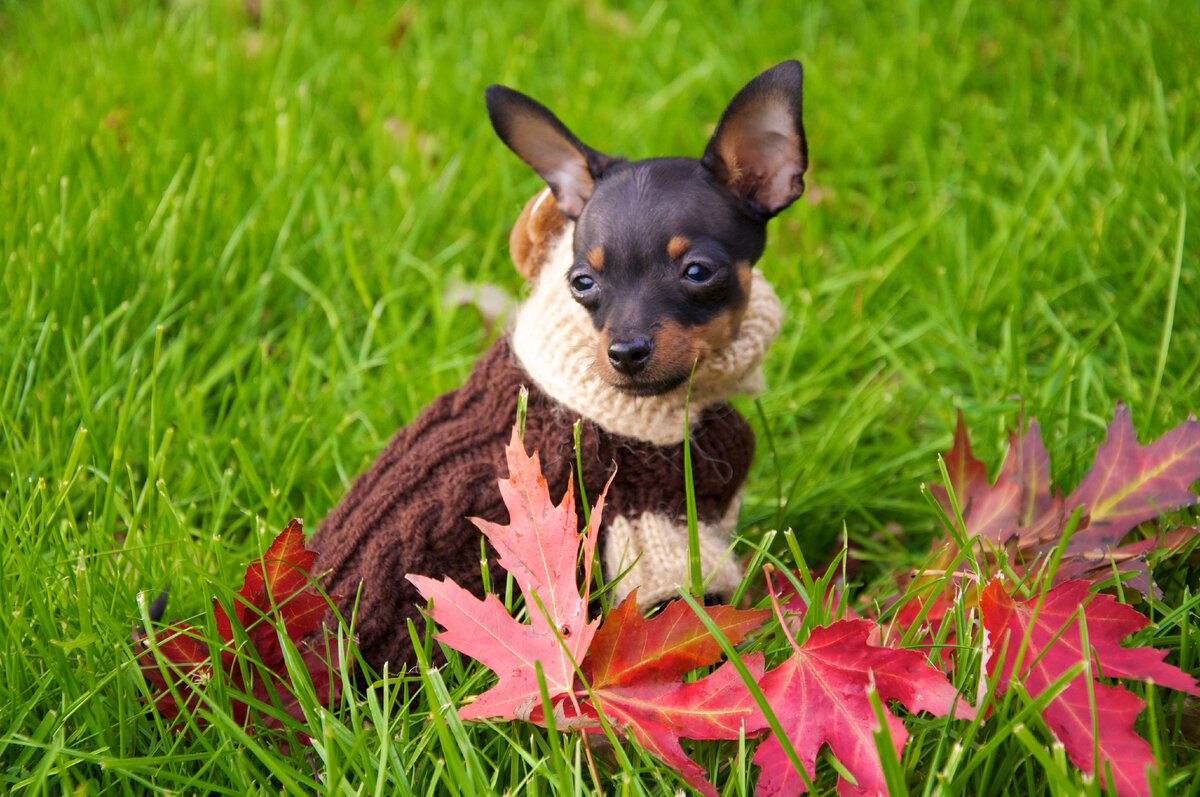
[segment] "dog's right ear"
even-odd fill
[[[780,63],[757,76],[737,93],[723,114],[702,158],[702,164],[751,211],[765,220],[779,213],[801,195],[804,189],[803,175],[807,167],[807,146],[802,120],[802,94],[803,70],[799,61],[791,60]]]
[[[560,212],[571,219],[577,219],[593,191],[596,181],[607,168],[620,161],[590,148],[578,140],[565,125],[544,106],[526,95],[501,85],[490,85],[486,91],[486,101],[489,117],[495,130],[504,143],[543,178],[552,190]]]

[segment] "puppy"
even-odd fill
[[[600,545],[603,572],[619,601],[637,587],[639,604],[648,607],[675,596],[688,573],[683,441],[689,438],[706,594],[728,598],[742,577],[729,542],[755,443],[747,423],[725,402],[731,394],[761,389],[760,363],[780,324],[780,305],[755,264],[764,250],[767,221],[803,194],[807,152],[801,116],[802,67],[788,60],[755,77],[731,100],[701,158],[674,157],[629,161],[588,148],[542,104],[509,88],[491,85],[486,92],[488,115],[502,141],[543,178],[549,187],[527,203],[510,237],[514,262],[532,287],[511,328],[483,355],[462,387],[439,397],[395,437],[319,528],[312,541],[326,590],[341,595],[343,615],[354,618],[358,645],[369,665],[395,669],[412,664],[413,648],[406,622],[419,619],[419,597],[404,574],[449,577],[480,595],[485,590],[481,553],[494,588],[502,574],[468,517],[507,522],[498,488],[520,388],[529,389],[525,445],[538,450],[552,497],[562,496],[577,465],[573,425],[579,421],[582,482],[593,500],[616,466],[606,502]]]

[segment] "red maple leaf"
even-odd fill
[[[1106,594],[1091,594],[1087,581],[1065,581],[1043,595],[1021,600],[1013,599],[997,577],[983,589],[979,607],[985,632],[985,660],[988,677],[997,677],[997,692],[1003,695],[1017,678],[1034,700],[1058,678],[1082,661],[1091,667],[1072,679],[1048,704],[1041,715],[1074,764],[1086,772],[1094,772],[1104,786],[1108,781],[1109,772],[1119,795],[1150,794],[1148,771],[1155,761],[1149,744],[1134,732],[1133,724],[1145,703],[1122,686],[1109,686],[1096,680],[1097,675],[1143,680],[1200,696],[1196,681],[1164,660],[1167,652],[1150,648],[1123,648],[1118,642],[1149,623],[1145,617]],[[1085,623],[1089,645],[1085,652],[1080,623]]]
[[[1174,554],[1187,548],[1189,543],[1200,535],[1200,527],[1186,526],[1160,532],[1145,539],[1134,541],[1113,549],[1088,550],[1076,551],[1072,556],[1066,556],[1054,573],[1054,582],[1060,582],[1075,579],[1083,579],[1092,582],[1105,581],[1113,576],[1114,570],[1123,576],[1122,583],[1144,594],[1162,598],[1162,592],[1151,579],[1146,563],[1147,557],[1152,553]]]
[[[562,503],[554,506],[536,452],[529,458],[515,429],[506,451],[510,477],[499,484],[511,520],[508,526],[475,520],[499,555],[499,563],[513,576],[525,600],[530,623],[524,625],[512,618],[494,594],[481,600],[449,579],[440,581],[412,573],[406,576],[427,600],[432,599],[431,617],[446,629],[437,636],[444,643],[480,661],[499,676],[499,683],[458,712],[463,719],[490,717],[506,719],[526,718],[541,701],[536,667],[540,664],[549,694],[561,700],[572,693],[578,663],[583,661],[599,621],[587,621],[587,605],[592,557],[599,530],[604,498],[603,493],[591,515],[591,524],[581,539],[573,498],[573,484],[569,484]],[[584,552],[582,594],[575,582],[581,545]]]
[[[624,686],[666,681],[677,681],[694,669],[714,663],[721,658],[721,647],[712,634],[684,602],[672,601],[660,613],[649,619],[644,618],[636,607],[636,590],[606,617],[595,638],[586,669],[591,686],[596,690],[615,689]],[[748,633],[758,628],[770,613],[765,610],[739,610],[729,606],[705,607],[705,612],[732,644],[739,644]]]
[[[234,691],[246,694],[267,705],[274,703],[288,716],[301,722],[304,718],[285,660],[280,634],[285,634],[296,647],[319,698],[335,699],[341,681],[331,675],[336,665],[336,651],[327,650],[306,637],[319,626],[330,603],[314,588],[309,574],[316,555],[305,547],[301,520],[293,519],[263,555],[248,565],[243,585],[234,598],[234,615],[247,640],[247,647],[239,646],[233,623],[221,604],[213,599],[220,654],[215,665],[210,656],[210,645],[201,632],[192,626],[177,624],[151,631],[152,639],[136,626],[133,636],[141,669],[148,682],[158,690],[154,698],[157,710],[169,719],[200,704],[206,684],[214,677],[224,678]],[[244,726],[253,713],[246,701],[234,698],[231,709],[234,720]],[[267,728],[283,728],[282,719],[268,715],[259,722]]]
[[[1012,456],[1017,447],[1010,448],[1010,454],[994,483],[988,483],[985,464],[974,456],[961,411],[958,415],[953,446],[944,458],[949,478],[949,486],[953,491],[965,525],[963,532],[968,538],[977,537],[987,540],[1002,541],[1006,532],[1017,524],[1021,507],[1021,479],[1016,478],[1020,457]],[[953,508],[947,488],[941,485],[933,485],[931,491],[951,521],[955,519]],[[1030,430],[1030,439],[1039,434],[1035,420]]]
[[[1139,445],[1132,424],[1128,407],[1118,404],[1104,444],[1099,447],[1092,468],[1066,500],[1068,511],[1082,504],[1090,515],[1087,529],[1073,536],[1068,545],[1068,552],[1088,549],[1102,550],[1116,546],[1128,531],[1141,522],[1152,519],[1169,510],[1196,504],[1200,498],[1189,490],[1190,485],[1200,478],[1200,421],[1192,417],[1146,446]]]
[[[858,784],[839,778],[839,794],[847,795],[887,794],[888,790],[874,736],[879,725],[867,691],[874,687],[881,701],[897,700],[910,710],[970,719],[975,709],[962,701],[943,673],[926,662],[923,652],[872,645],[869,640],[878,631],[875,623],[865,620],[843,620],[814,628],[803,645],[797,643],[784,623],[783,627],[794,652],[784,663],[762,676],[758,683],[810,779],[815,776],[815,761],[821,746],[827,743]],[[797,794],[807,790],[778,738],[770,735],[759,747],[753,759],[762,769],[756,792],[760,795]],[[898,759],[909,736],[902,721],[885,707],[885,718]],[[766,727],[766,718],[756,711],[753,727]]]
[[[740,731],[752,735],[760,726],[749,726],[754,713],[754,701],[736,669],[729,663],[696,682],[684,683],[682,679],[691,670],[717,662],[722,654],[720,644],[691,608],[681,601],[671,602],[662,612],[647,621],[637,609],[636,590],[605,618],[593,641],[592,650],[584,668],[592,691],[583,708],[584,716],[597,718],[601,712],[622,731],[633,735],[644,748],[677,770],[694,789],[714,797],[717,793],[702,769],[683,752],[679,739],[737,739]],[[704,607],[703,611],[733,645],[762,624],[769,612],[762,610],[740,610],[727,606]],[[754,677],[761,676],[763,667],[761,653],[743,659]]]
[[[1081,506],[1084,513],[1066,546],[1053,579],[1056,584],[1075,578],[1104,582],[1116,573],[1135,573],[1123,582],[1145,594],[1162,595],[1151,579],[1145,560],[1153,553],[1178,551],[1200,531],[1188,526],[1122,545],[1121,540],[1138,524],[1157,517],[1162,513],[1195,504],[1200,498],[1188,489],[1200,476],[1200,424],[1192,417],[1146,446],[1138,445],[1127,407],[1118,403],[1105,443],[1099,447],[1092,466],[1076,489],[1064,499],[1044,488],[1032,502],[1038,509],[1023,518],[1021,527],[1008,532],[1010,563],[1015,573],[1036,573],[1042,560],[1058,548],[1073,512]],[[1048,457],[1034,423],[1025,438],[1012,437],[1009,451],[1031,451],[1038,462],[1038,485],[1048,484]],[[1031,491],[1023,486],[1023,500]]]
[[[302,521],[294,518],[284,531],[279,534],[263,555],[248,565],[242,588],[234,596],[234,609],[236,618],[251,640],[262,662],[273,670],[283,666],[283,652],[275,626],[282,624],[287,637],[298,641],[317,628],[329,607],[326,598],[313,588],[310,573],[317,555],[305,547]],[[218,632],[226,641],[233,641],[234,635],[230,620],[223,606],[214,600],[214,611]]]
[[[134,627],[133,642],[140,650],[138,658],[143,676],[157,691],[152,697],[158,712],[168,719],[175,719],[181,712],[193,710],[200,701],[200,689],[211,679],[213,670],[209,647],[193,626],[175,624],[159,630],[154,635],[163,667],[155,661],[152,650],[138,627]],[[178,702],[176,695],[183,696],[183,705]]]

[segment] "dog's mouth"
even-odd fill
[[[658,396],[671,392],[688,381],[690,376],[690,372],[674,375],[666,378],[634,377],[624,377],[605,374],[606,381],[620,392],[634,396]]]

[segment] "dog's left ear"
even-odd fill
[[[495,130],[504,143],[543,178],[552,190],[561,213],[571,219],[577,219],[594,190],[595,182],[608,167],[621,160],[603,154],[585,145],[546,107],[526,95],[501,85],[487,87],[485,98],[489,117]]]
[[[803,175],[807,166],[807,150],[802,121],[802,93],[803,71],[799,61],[789,60],[775,66],[760,74],[739,91],[724,112],[701,160],[704,165],[755,214],[768,219],[783,210],[804,192]]]

